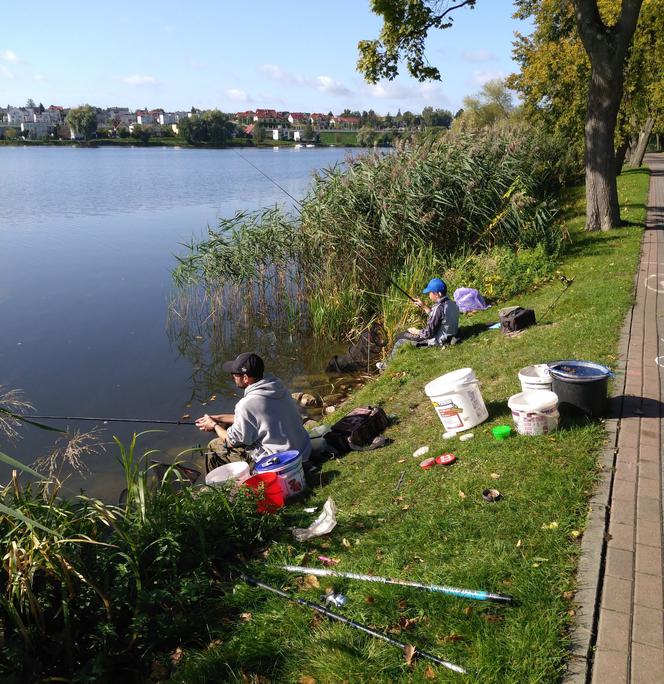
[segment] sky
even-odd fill
[[[381,20],[369,10],[369,0],[338,0],[328,3],[282,3],[265,0],[168,0],[157,3],[118,1],[107,3],[71,0],[64,4],[35,0],[27,11],[25,3],[11,2],[3,7],[0,31],[0,105],[23,106],[27,100],[70,107],[87,103],[97,107],[162,108],[168,111],[217,108],[228,113],[258,108],[339,114],[345,109],[396,114],[397,110],[419,112],[427,106],[458,111],[465,96],[477,93],[485,81],[505,76],[518,69],[510,57],[515,30],[528,35],[532,27],[512,18],[512,0],[479,0],[475,9],[456,10],[452,29],[434,31],[427,42],[427,57],[442,73],[442,82],[419,83],[406,74],[391,82],[383,81],[374,86],[365,84],[356,70],[358,40],[378,38]]]

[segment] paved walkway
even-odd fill
[[[598,493],[591,502],[591,512],[579,570],[579,613],[572,658],[566,681],[575,684],[664,684],[664,629],[663,486],[662,430],[664,378],[664,155],[648,155],[645,162],[652,170],[648,203],[647,226],[643,239],[639,270],[636,279],[636,299],[623,330],[620,350],[623,372],[618,374],[612,402],[613,417],[606,422],[610,440],[603,455],[604,474]]]

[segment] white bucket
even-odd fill
[[[275,454],[261,458],[256,464],[255,469],[255,473],[273,472],[277,474],[284,498],[288,498],[302,493],[306,488],[306,483],[302,463],[302,457],[298,451],[293,450]]]
[[[438,416],[447,432],[452,434],[472,428],[481,423],[488,418],[488,413],[481,394],[476,376],[471,368],[463,368],[443,375],[425,385],[425,392],[430,399]]]
[[[556,430],[558,426],[559,415],[558,410],[558,398],[556,394],[550,391],[542,390],[524,392],[511,396],[508,402],[514,421],[518,433],[522,435],[542,435]]]
[[[248,463],[244,461],[239,461],[222,465],[210,471],[205,478],[206,485],[235,484],[241,484],[250,477],[250,468]]]
[[[524,368],[519,372],[518,376],[521,383],[522,392],[543,390],[552,391],[552,379],[549,373],[549,368],[547,364],[538,364],[536,365],[528,366]]]

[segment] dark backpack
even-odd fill
[[[383,408],[367,406],[354,409],[346,416],[333,425],[330,432],[326,433],[324,437],[326,442],[340,453],[346,453],[351,450],[363,450],[382,446],[384,442],[374,444],[374,440],[390,424]]]
[[[499,316],[501,327],[501,331],[506,334],[520,331],[536,323],[535,312],[531,309],[527,309],[518,307],[509,307],[500,311]]]

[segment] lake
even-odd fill
[[[170,275],[184,244],[203,236],[219,217],[230,217],[238,210],[292,204],[285,194],[249,164],[248,160],[298,199],[305,195],[315,170],[343,162],[348,152],[342,148],[209,150],[158,148],[0,147],[0,386],[22,390],[39,415],[66,416],[132,417],[172,420],[231,410],[239,395],[219,364],[243,350],[243,339],[212,339],[204,327],[188,326],[175,332],[168,309],[175,290]],[[322,372],[330,355],[340,350],[337,344],[303,337],[283,339],[264,329],[250,339],[268,366],[295,390],[306,391],[313,381],[326,382]],[[122,486],[112,435],[127,442],[133,431],[153,429],[160,425],[111,423],[99,426],[106,452],[88,457],[89,476],[69,475],[67,491],[84,488],[90,495],[113,499]],[[166,430],[141,437],[142,451],[157,447],[169,461],[181,450],[208,441],[194,426],[163,426]],[[0,450],[28,464],[50,451],[55,434],[24,426],[19,441],[9,442],[0,434]],[[59,427],[88,430],[94,423],[49,421]]]

